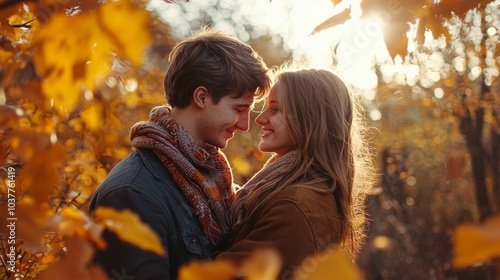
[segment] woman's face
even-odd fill
[[[279,81],[273,86],[273,87],[267,100],[266,108],[255,120],[258,125],[262,126],[263,134],[259,145],[259,149],[264,152],[274,152],[281,156],[291,150],[295,143],[288,128],[285,123],[285,116],[279,101],[283,99],[285,94],[283,87]]]

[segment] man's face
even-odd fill
[[[228,140],[232,138],[237,130],[247,131],[249,127],[249,114],[254,104],[254,100],[253,93],[249,91],[239,98],[232,97],[231,94],[223,97],[218,104],[214,104],[213,99],[209,95],[204,112],[204,117],[200,122],[198,128],[199,136],[203,142],[222,148],[226,147]]]

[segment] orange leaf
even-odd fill
[[[245,276],[245,279],[250,280],[272,280],[277,279],[279,273],[282,265],[282,261],[280,256],[278,252],[274,250],[270,249],[261,249],[253,252],[251,256],[243,262],[241,269],[241,274]]]
[[[27,196],[25,196],[18,201],[16,206],[17,228],[19,237],[33,243],[37,243],[41,241],[43,234],[43,227],[47,220],[53,215],[53,211],[50,206],[46,203],[38,203],[33,199]]]
[[[338,279],[347,280],[362,280],[360,271],[343,255],[342,255],[337,247],[333,247],[326,250],[306,259],[301,265],[297,271],[295,280],[303,280],[307,279],[316,280]]]
[[[88,241],[78,238],[67,238],[66,241],[67,252],[63,259],[43,272],[38,279],[43,280],[64,280],[68,279],[77,280],[100,280],[109,279],[104,271],[99,267],[92,265],[92,258],[94,254],[94,249]]]
[[[485,220],[487,221],[483,225],[467,224],[460,224],[455,231],[455,250],[453,260],[453,265],[458,268],[463,268],[475,264],[475,263],[487,261],[495,257],[500,256],[500,216],[498,215]]]
[[[64,147],[58,143],[52,143],[50,135],[37,133],[34,129],[24,127],[20,127],[15,130],[9,136],[10,145],[12,153],[19,157],[23,165],[20,174],[19,179],[23,181],[25,187],[24,192],[31,194],[36,201],[46,201],[55,188],[55,184],[59,181],[59,167],[64,162],[66,157]],[[19,187],[19,192],[22,190]]]
[[[100,207],[95,210],[95,222],[115,233],[123,241],[128,242],[144,250],[152,251],[160,255],[165,255],[165,251],[157,234],[153,231],[149,225],[143,223],[140,219],[138,215],[126,209],[121,211],[108,207]]]
[[[260,249],[253,252],[253,253],[238,266],[233,261],[225,259],[217,259],[213,261],[195,261],[181,267],[179,271],[179,280],[195,280],[199,279],[216,280],[233,279],[242,277],[248,280],[273,280],[277,278],[281,268],[281,258],[275,250],[269,249]]]
[[[234,279],[237,270],[236,266],[233,262],[226,260],[217,260],[213,261],[194,261],[189,263],[185,265],[180,268],[179,273],[178,280],[196,280],[200,279],[211,280],[229,280]]]

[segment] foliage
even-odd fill
[[[415,36],[418,44],[423,45],[425,41],[425,31],[430,30],[434,36],[438,37],[444,35],[448,40],[450,36],[449,30],[446,27],[445,22],[457,16],[462,20],[467,12],[475,8],[483,8],[493,0],[483,0],[461,1],[459,4],[453,0],[429,1],[425,0],[419,0],[410,2],[377,0],[348,1],[344,0],[330,0],[335,5],[344,4],[344,10],[321,23],[312,32],[313,34],[323,30],[343,23],[351,18],[351,14],[358,14],[357,11],[361,9],[361,18],[376,20],[383,28],[384,38],[389,51],[393,58],[397,55],[404,56],[407,54],[407,45],[406,35],[409,30],[409,23],[414,23],[418,20],[418,24]]]
[[[144,84],[158,79],[154,69],[145,74],[137,73],[144,78],[139,85],[135,77],[149,45],[169,44],[165,26],[144,9],[143,3],[123,0],[110,2],[92,1],[27,1],[2,2],[1,42],[2,46],[0,74],[1,83],[0,98],[1,104],[0,127],[2,134],[0,141],[0,161],[2,168],[2,199],[1,217],[12,217],[12,221],[2,218],[2,242],[4,253],[2,271],[6,278],[33,279],[42,271],[66,255],[59,266],[67,262],[73,265],[80,257],[84,265],[94,255],[79,245],[65,255],[66,241],[71,237],[80,239],[99,248],[106,246],[100,235],[104,227],[116,231],[124,239],[144,249],[164,254],[156,234],[142,224],[134,214],[108,209],[99,209],[95,219],[88,216],[85,211],[90,196],[114,164],[130,151],[126,127],[140,118],[146,118],[152,103],[161,104],[163,97],[156,92],[142,91]],[[139,242],[138,235],[149,242]],[[126,112],[137,109],[137,113]],[[5,225],[11,225],[10,231]]]
[[[95,249],[104,249],[106,244],[100,235],[104,229],[114,231],[118,237],[143,249],[165,254],[158,237],[131,212],[98,207],[92,218],[85,212],[90,196],[112,167],[130,151],[127,129],[137,121],[146,119],[151,107],[165,102],[161,90],[161,83],[171,42],[168,36],[169,30],[155,15],[145,9],[145,2],[122,0],[118,1],[64,1],[12,1],[0,3],[1,24],[0,111],[0,164],[2,168],[1,205],[2,279],[105,279],[110,276],[91,263]],[[273,279],[281,266],[276,253],[257,253],[241,267],[231,266],[233,275],[247,275],[252,279]],[[235,179],[241,182],[245,180],[267,159],[262,153],[237,150],[229,157],[235,168]],[[194,262],[182,270],[187,280],[200,272],[200,266]],[[224,272],[224,265],[200,264],[216,275]],[[269,43],[271,39],[262,37],[260,42]],[[251,137],[243,142],[256,142]],[[247,138],[250,133],[240,137]]]
[[[101,1],[16,1],[0,2],[0,149],[0,162],[2,177],[0,202],[2,258],[0,277],[10,279],[69,279],[106,279],[102,271],[90,264],[94,249],[106,246],[100,236],[103,227],[114,230],[126,241],[149,240],[135,245],[163,254],[153,233],[131,213],[100,209],[95,217],[89,217],[85,212],[90,196],[112,167],[131,150],[127,129],[135,122],[146,119],[151,107],[164,102],[160,83],[167,63],[165,58],[171,47],[170,28],[145,8],[147,3],[139,0]],[[386,42],[392,55],[406,55],[408,23],[420,18],[415,41],[431,45],[426,51],[405,57],[403,63],[421,65],[419,84],[405,76],[400,84],[396,75],[390,86],[378,88],[376,109],[382,111],[383,119],[375,124],[382,131],[376,145],[388,147],[383,166],[386,175],[370,201],[373,220],[370,230],[373,237],[368,240],[359,264],[365,275],[347,263],[333,247],[304,262],[299,279],[313,279],[345,273],[345,279],[377,277],[371,265],[377,265],[382,276],[403,279],[393,271],[403,271],[407,276],[444,278],[451,273],[453,257],[458,267],[484,262],[498,256],[497,246],[468,248],[463,241],[473,238],[480,244],[498,240],[487,235],[499,230],[495,221],[481,226],[463,225],[452,235],[457,224],[479,220],[482,212],[474,207],[475,191],[470,188],[474,155],[467,148],[467,136],[489,135],[477,144],[485,151],[480,158],[491,167],[485,174],[488,194],[496,193],[494,160],[498,152],[498,90],[497,86],[498,61],[492,56],[498,48],[498,36],[474,38],[475,31],[499,25],[495,14],[467,13],[471,8],[484,6],[491,1],[462,1],[460,6],[450,0],[401,2],[395,1],[365,0],[360,3],[364,18],[374,13],[386,19]],[[192,263],[182,269],[183,279],[196,279],[199,275],[230,278],[242,274],[259,279],[273,279],[280,262],[272,252],[258,252],[243,267],[220,261]],[[252,125],[250,133],[239,133],[225,150],[234,169],[235,180],[242,184],[263,165],[268,156],[255,150],[259,129]],[[276,48],[269,48],[271,37],[261,36],[256,41],[265,60],[279,65]],[[439,41],[423,41],[424,25],[436,35],[445,34],[445,42],[453,47],[441,47]],[[315,32],[347,20],[354,7],[326,21]],[[439,71],[429,66],[437,55],[446,62]],[[445,29],[443,22],[456,23],[458,28]],[[445,98],[436,97],[437,88],[445,92]],[[476,66],[487,75],[471,76],[477,70]],[[476,129],[469,131],[463,130],[468,124]],[[463,60],[464,70],[455,67]],[[366,261],[365,257],[375,257],[375,262]],[[439,79],[431,80],[436,71]],[[387,79],[379,72],[381,81]]]

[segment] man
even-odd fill
[[[161,239],[167,255],[160,256],[120,241],[113,233],[106,231],[104,237],[107,243],[107,249],[96,253],[96,261],[112,276],[125,276],[129,279],[175,279],[180,266],[192,260],[207,258],[216,244],[228,233],[229,227],[225,215],[234,197],[231,172],[226,159],[219,149],[225,147],[237,130],[247,131],[249,123],[249,114],[255,99],[261,98],[271,85],[268,70],[260,57],[248,46],[232,37],[204,30],[177,44],[169,56],[170,65],[165,76],[164,87],[168,106],[160,106],[151,110],[149,121],[136,123],[131,130],[132,145],[137,148],[115,167],[94,194],[90,206],[91,212],[100,206],[109,206],[119,209],[130,209],[155,230]]]

